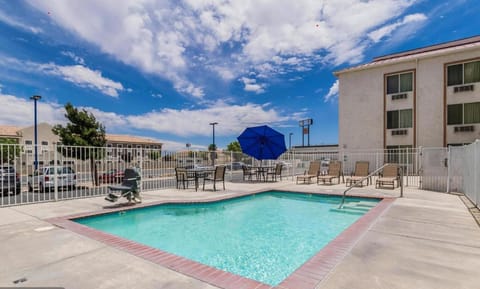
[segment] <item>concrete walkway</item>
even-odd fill
[[[343,259],[316,288],[374,289],[419,288],[425,289],[480,288],[480,229],[463,202],[458,196],[406,188],[404,198],[395,200],[393,204],[365,234]],[[68,288],[143,288],[217,288],[210,285],[147,261],[70,231],[53,226],[43,219],[101,210],[109,204],[100,197],[75,200],[12,207],[0,208],[0,286],[58,286]],[[144,193],[144,203],[165,200],[195,200],[267,189],[276,189],[309,192],[320,192],[339,194],[344,191],[345,185],[324,186],[312,185],[296,185],[291,180],[275,183],[226,183],[227,191],[164,190]],[[373,196],[399,196],[399,190],[376,190],[371,187],[351,190],[355,194]]]

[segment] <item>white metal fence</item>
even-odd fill
[[[465,194],[476,206],[480,208],[480,168],[480,141],[477,141],[469,145],[464,148],[463,152],[459,152],[459,157],[463,156],[462,160],[463,164],[463,191]]]
[[[108,185],[121,182],[124,168],[135,167],[141,172],[141,187],[144,192],[176,187],[175,167],[185,167],[190,168],[215,165],[227,165],[226,179],[234,182],[243,180],[242,165],[272,165],[277,162],[283,163],[283,178],[294,180],[294,176],[307,170],[311,160],[321,160],[323,172],[328,169],[328,163],[333,160],[341,160],[344,176],[352,175],[356,161],[368,161],[370,173],[386,163],[398,163],[404,170],[404,185],[430,190],[445,192],[454,191],[465,192],[477,205],[480,199],[476,181],[479,176],[477,165],[480,154],[477,144],[467,147],[453,148],[449,150],[445,148],[430,148],[387,150],[377,150],[301,153],[294,151],[285,152],[278,160],[260,162],[242,153],[197,151],[171,152],[164,152],[154,149],[130,148],[111,148],[60,146],[51,147],[37,146],[37,171],[35,167],[34,146],[12,145],[0,145],[0,190],[2,194],[0,206],[7,206],[37,202],[43,202],[105,195],[109,192]]]

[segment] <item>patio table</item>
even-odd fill
[[[266,174],[271,171],[275,169],[275,167],[273,166],[254,166],[256,167],[252,167],[252,171],[253,170],[256,172],[257,176],[257,180],[261,179],[262,176],[263,178],[263,180],[266,181]]]
[[[199,179],[201,179],[205,177],[205,176],[215,172],[215,167],[196,167],[198,168],[188,169],[187,170],[187,174],[194,176],[195,182],[195,191],[197,191],[199,186]]]

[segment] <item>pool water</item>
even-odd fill
[[[273,286],[277,285],[376,204],[378,199],[348,198],[345,209],[337,210],[341,198],[335,196],[302,194],[271,191],[245,197],[210,203],[180,204],[167,204],[78,219],[74,221],[93,228],[197,261],[204,264],[265,283]]]

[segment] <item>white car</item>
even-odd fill
[[[37,190],[43,193],[43,192],[54,191],[55,185],[60,189],[61,188],[69,189],[74,190],[76,186],[76,175],[73,169],[69,167],[61,166],[50,166],[41,168],[34,172],[33,176],[29,176],[28,183],[28,187],[30,192]],[[55,168],[56,170],[56,180],[55,177]]]

